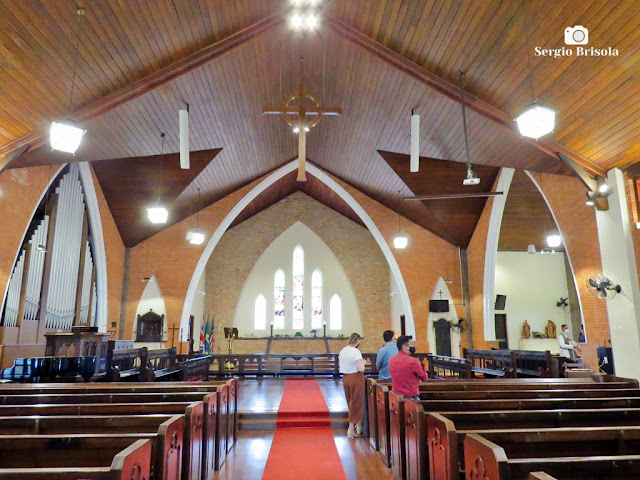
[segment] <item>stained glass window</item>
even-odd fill
[[[330,300],[330,309],[329,313],[330,317],[330,326],[329,324],[331,330],[338,330],[342,329],[342,308],[341,301],[340,297],[335,293]]]
[[[293,267],[292,271],[293,275],[293,304],[292,327],[295,330],[300,330],[304,329],[303,297],[304,293],[304,252],[301,246],[297,245],[294,249],[293,254]]]
[[[312,308],[311,329],[318,329],[322,327],[322,321],[323,315],[322,304],[323,282],[323,277],[321,272],[319,269],[315,269],[312,275],[312,279],[311,304]]]
[[[285,323],[285,274],[282,269],[278,269],[274,276],[274,329],[284,329]]]
[[[261,293],[256,299],[255,303],[254,318],[254,329],[259,330],[266,329],[266,299]]]

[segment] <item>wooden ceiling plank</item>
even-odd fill
[[[183,59],[173,63],[153,74],[133,83],[122,89],[107,95],[101,99],[77,110],[73,116],[81,121],[103,114],[122,104],[169,82],[174,80],[178,77],[216,59],[257,38],[263,34],[275,28],[283,22],[283,13],[278,13],[242,30]],[[33,132],[5,145],[0,148],[0,154],[4,154],[26,143],[41,143],[46,135],[46,131],[42,129]]]
[[[457,87],[419,65],[409,61],[404,57],[374,41],[354,29],[334,18],[328,18],[327,23],[333,31],[352,41],[384,61],[417,80],[427,85],[455,101],[460,101]],[[603,175],[604,172],[602,168],[557,142],[547,138],[543,138],[536,141],[523,140],[554,157],[556,151],[561,151],[564,155],[572,158],[593,173]],[[514,123],[510,116],[480,99],[469,94],[465,96],[465,102],[467,106],[489,120],[513,131]]]

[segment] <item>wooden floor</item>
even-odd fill
[[[241,430],[236,444],[228,456],[221,470],[215,474],[215,480],[260,480],[265,466],[274,434],[274,430]],[[391,472],[383,463],[378,453],[372,449],[367,438],[348,440],[345,429],[334,429],[335,443],[348,480],[357,480],[362,479],[381,480],[392,479]],[[280,378],[267,378],[260,380],[244,380],[240,381],[239,403],[238,408],[240,413],[244,415],[276,412],[282,396],[285,380]],[[341,380],[317,379],[331,413],[347,411]],[[314,467],[309,465],[310,470]]]

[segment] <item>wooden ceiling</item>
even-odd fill
[[[544,199],[536,186],[525,172],[515,171],[505,204],[501,226],[498,247],[498,251],[527,251],[528,244],[533,244],[538,252],[544,248],[548,248],[545,237],[549,234],[558,232],[554,219]],[[564,251],[564,244],[556,249],[556,251]]]
[[[105,170],[112,159],[157,156],[159,132],[167,132],[167,152],[178,151],[178,109],[189,102],[192,151],[223,148],[219,155],[185,186],[176,201],[187,206],[197,201],[199,189],[204,206],[297,156],[296,138],[281,118],[261,116],[261,105],[278,102],[297,85],[299,58],[304,56],[308,87],[327,104],[343,107],[342,117],[324,119],[308,134],[307,159],[395,210],[398,190],[411,191],[413,180],[400,175],[377,151],[409,154],[409,118],[411,109],[422,115],[420,154],[427,158],[465,162],[459,94],[459,72],[465,70],[471,162],[477,166],[508,167],[560,174],[571,174],[554,152],[561,151],[580,161],[592,174],[616,166],[624,168],[640,162],[640,79],[640,3],[587,0],[582,2],[470,0],[338,0],[324,3],[320,32],[306,36],[291,32],[287,26],[288,0],[141,0],[134,2],[103,0],[87,3],[85,16],[77,17],[75,2],[51,0],[23,2],[0,0],[0,156],[28,143],[29,151],[15,159],[9,154],[0,161],[13,167],[87,160]],[[558,111],[556,132],[538,142],[525,141],[516,134],[512,120],[532,99],[528,62],[530,58],[535,96]],[[589,46],[617,48],[618,57],[535,57],[533,47],[562,48],[564,28],[579,24],[589,28]],[[470,232],[437,206],[402,205],[399,212],[462,247]],[[75,157],[48,151],[45,135],[49,121],[66,116],[80,120],[89,131]],[[446,184],[446,173],[443,179],[431,174],[433,184]],[[148,226],[138,223],[131,227],[148,232]],[[121,166],[113,161],[112,178]]]

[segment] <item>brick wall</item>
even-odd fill
[[[585,189],[580,180],[574,177],[534,173],[533,176],[542,190],[556,218],[572,266],[582,310],[588,342],[583,349],[583,354],[588,364],[593,368],[598,365],[596,349],[598,343],[610,338],[609,327],[605,301],[596,298],[587,291],[586,283],[589,276],[602,272],[599,244],[594,208],[585,205]]]
[[[215,313],[216,324],[231,325],[238,300],[252,268],[269,245],[296,222],[300,221],[320,237],[338,259],[354,290],[363,323],[363,334],[365,338],[362,344],[363,351],[370,351],[379,345],[381,333],[390,324],[389,267],[374,238],[368,230],[301,192],[296,192],[226,232],[213,253],[207,265],[205,285],[205,314]]]
[[[107,270],[107,330],[113,332],[117,332],[120,318],[122,295],[122,283],[124,272],[124,264],[125,248],[116,225],[101,188],[92,168],[91,170],[100,212],[105,247]],[[116,325],[112,326],[113,321]]]
[[[193,218],[188,218],[155,235],[144,242],[132,248],[129,289],[127,301],[126,320],[127,338],[131,338],[134,315],[144,287],[141,279],[155,274],[164,297],[169,327],[179,323],[186,292],[194,270],[204,246],[189,245],[185,240],[186,231],[194,224]],[[457,247],[403,218],[403,229],[410,238],[409,246],[403,251],[392,250],[405,281],[413,310],[417,335],[416,347],[420,352],[429,350],[426,334],[428,311],[428,302],[438,277],[456,279],[460,278]],[[334,178],[359,203],[372,219],[390,246],[397,231],[397,214],[344,182]],[[265,177],[263,177],[234,192],[200,212],[200,225],[209,237],[237,202]],[[367,331],[379,333],[392,326],[389,316],[377,315],[367,319],[363,313],[363,321],[365,325],[365,337]],[[461,303],[461,287],[454,282],[450,289],[454,303]],[[333,242],[330,237],[336,234],[328,224],[325,236],[329,245]],[[388,301],[388,289],[385,295]]]

